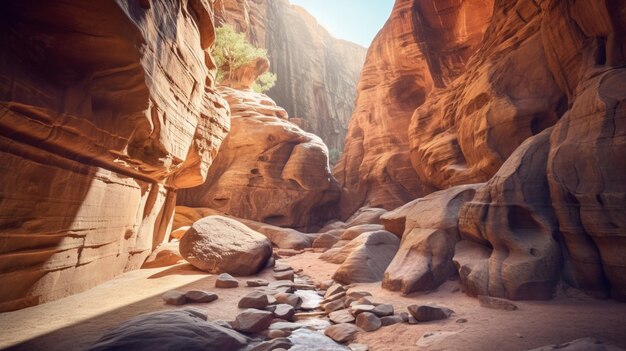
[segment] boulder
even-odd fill
[[[236,316],[235,320],[231,324],[234,330],[244,333],[257,333],[267,329],[270,325],[274,317],[272,312],[259,310],[255,309],[248,309]]]
[[[376,306],[371,312],[380,317],[390,316],[394,314],[394,309],[393,305],[389,304],[380,304]]]
[[[362,234],[341,249],[337,256],[341,258],[345,257],[340,266],[332,276],[333,280],[343,284],[348,284],[358,282],[374,282],[382,280],[384,272],[398,250],[399,244],[399,239],[394,235],[385,231],[380,231]]]
[[[329,318],[332,322],[337,324],[346,323],[352,323],[356,320],[350,309],[340,309],[342,310],[337,310],[330,313],[329,314]]]
[[[390,316],[385,316],[380,318],[381,324],[383,326],[387,326],[400,323],[404,323],[406,321],[399,315],[394,315]]]
[[[562,261],[560,246],[554,235],[557,229],[557,223],[552,204],[546,172],[551,129],[548,129],[530,138],[514,151],[493,178],[476,190],[474,198],[462,206],[459,217],[459,230],[462,238],[473,242],[478,245],[465,245],[455,253],[454,261],[460,273],[461,281],[469,294],[486,295],[514,300],[527,299],[551,299],[560,276]],[[476,258],[488,256],[481,264]]]
[[[225,328],[215,323],[205,321],[207,317],[196,311],[182,310],[174,310],[151,313],[138,316],[127,321],[105,334],[94,344],[88,348],[89,351],[128,350],[148,351],[155,350],[172,350],[176,349],[196,351],[206,351],[239,350],[244,348],[249,341],[247,337],[231,329]]]
[[[184,292],[179,291],[175,290],[172,290],[167,292],[162,295],[162,298],[166,304],[173,305],[182,305],[188,302]]]
[[[266,307],[270,304],[270,299],[268,295],[260,291],[253,291],[248,294],[239,300],[238,305],[239,308],[249,308],[262,309]]]
[[[252,279],[246,281],[246,285],[249,287],[257,287],[268,286],[269,284],[270,283],[266,280],[262,279]]]
[[[274,296],[279,304],[287,304],[297,309],[298,308],[302,305],[303,301],[301,297],[297,295],[289,293],[279,293],[275,295]]]
[[[434,305],[411,305],[407,307],[410,314],[419,322],[425,322],[437,320],[447,319],[452,315],[453,311],[447,308]]]
[[[402,213],[405,217],[405,228],[398,251],[385,271],[382,284],[383,288],[407,294],[435,289],[449,278],[458,274],[452,259],[455,251],[455,245],[460,239],[458,231],[459,213],[461,206],[472,199],[476,190],[481,185],[463,185],[437,192],[411,202],[391,212]]]
[[[292,305],[286,304],[278,304],[273,311],[275,317],[289,321],[293,321],[293,318],[295,313],[295,309]]]
[[[215,287],[218,288],[235,288],[239,286],[239,281],[237,280],[229,274],[227,273],[221,273],[217,278],[215,282]]]
[[[262,342],[252,347],[247,351],[271,351],[279,349],[283,349],[287,350],[291,348],[293,344],[290,340],[284,337],[276,338],[271,340]]]
[[[251,275],[256,273],[264,267],[272,252],[270,241],[264,236],[252,230],[246,226],[234,220],[219,216],[209,216],[194,223],[180,241],[180,252],[185,259],[197,268],[212,273],[227,273],[237,275]]]
[[[359,314],[356,318],[356,326],[367,332],[378,330],[382,325],[380,319],[373,313],[368,312],[364,312]]]
[[[214,293],[200,290],[190,290],[185,293],[185,297],[187,300],[187,302],[194,303],[207,303],[212,302],[218,299],[218,295]]]
[[[353,324],[349,323],[343,323],[339,324],[335,324],[325,329],[324,334],[335,341],[339,343],[345,343],[354,340],[357,332],[359,332],[359,328]]]

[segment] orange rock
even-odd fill
[[[391,16],[370,47],[358,86],[358,95],[355,109],[349,126],[344,153],[333,171],[343,189],[340,209],[344,219],[364,205],[392,209],[435,190],[429,182],[420,181],[411,165],[409,128],[414,110],[424,103],[430,92],[437,87],[442,87],[462,73],[470,55],[477,49],[490,18],[493,1],[485,0],[463,1],[460,6],[450,8],[447,1],[437,1],[427,2],[411,0],[397,0]]]
[[[279,106],[283,106],[290,116],[297,117],[302,121],[293,121],[304,130],[318,135],[330,149],[342,150],[356,95],[356,88],[362,66],[365,59],[366,49],[361,46],[347,41],[334,38],[308,13],[301,7],[289,4],[287,0],[217,0],[215,6],[218,26],[225,22],[246,35],[254,45],[267,49],[273,72],[277,74],[276,86],[267,93]]]
[[[287,120],[286,112],[265,95],[246,90],[239,90],[221,86],[220,90],[226,98],[232,111],[231,131],[225,140],[204,184],[194,188],[179,191],[178,204],[192,207],[209,207],[236,217],[274,225],[304,230],[317,229],[327,218],[331,205],[337,201],[338,193],[336,182],[330,173],[328,161],[328,149],[318,136],[305,132]],[[290,248],[303,248],[297,245]]]
[[[125,271],[138,268],[157,245],[166,240],[175,202],[173,189],[202,183],[229,125],[226,104],[217,93],[212,80],[214,65],[207,51],[213,40],[212,7],[206,2],[190,1],[188,11],[180,11],[178,2],[157,2],[150,8],[142,7],[142,2],[83,1],[72,0],[61,2],[47,1],[2,3],[0,24],[3,35],[0,51],[0,157],[0,190],[2,194],[0,223],[2,247],[0,251],[0,312],[45,302],[90,288]]]

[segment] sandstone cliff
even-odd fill
[[[30,0],[2,3],[0,46],[0,257],[0,311],[15,309],[82,291],[127,270],[138,268],[154,247],[166,239],[175,204],[175,189],[201,184],[229,126],[227,105],[214,89],[214,65],[208,50],[214,38],[212,6],[206,1],[63,1]]]
[[[619,1],[608,1],[506,0],[493,3],[486,1],[447,1],[415,2],[398,0],[390,19],[371,46],[359,86],[359,96],[342,158],[334,171],[342,187],[342,209],[344,218],[361,205],[391,208],[432,191],[478,182],[475,196],[460,207],[458,225],[446,247],[437,247],[437,259],[450,260],[449,252],[455,252],[454,261],[468,293],[519,299],[549,299],[562,277],[568,284],[600,296],[610,295],[623,300],[626,295],[626,262],[623,253],[626,228],[626,177],[622,169],[624,154],[624,120],[626,44],[626,8]],[[431,289],[432,278],[420,287],[413,283],[422,277],[410,277],[392,265],[386,276],[403,278],[389,286],[411,285],[411,291]],[[415,242],[410,249],[423,258],[414,271],[432,276],[429,256],[429,242]],[[403,89],[393,89],[404,78]],[[407,214],[407,225],[403,235],[410,234]],[[460,239],[455,251],[449,246]],[[447,226],[426,229],[446,230]]]
[[[215,5],[217,24],[226,23],[246,34],[254,45],[268,49],[272,70],[277,75],[278,79],[275,87],[267,93],[278,105],[284,107],[290,116],[305,130],[321,137],[330,149],[342,150],[349,120],[353,110],[356,93],[356,85],[365,57],[366,49],[353,43],[333,38],[315,19],[302,8],[292,5],[286,0],[218,0]]]
[[[397,0],[389,19],[370,47],[358,86],[358,95],[355,109],[349,127],[344,153],[333,171],[343,188],[341,212],[344,219],[362,205],[391,209],[433,191],[433,187],[417,178],[411,163],[408,132],[412,115],[416,108],[423,104],[430,92],[437,87],[443,87],[463,72],[466,62],[479,46],[491,14],[492,2],[488,0],[458,1],[451,5],[449,1],[433,1]]]

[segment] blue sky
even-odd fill
[[[368,47],[374,37],[382,27],[388,18],[395,0],[290,0],[291,3],[298,5],[304,8],[316,18],[320,24],[326,28],[334,37],[351,41],[359,44],[363,46]]]

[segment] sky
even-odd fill
[[[290,0],[291,3],[298,5],[304,8],[316,18],[318,22],[337,38],[351,41],[368,48],[372,40],[385,23],[389,16],[395,0]]]

